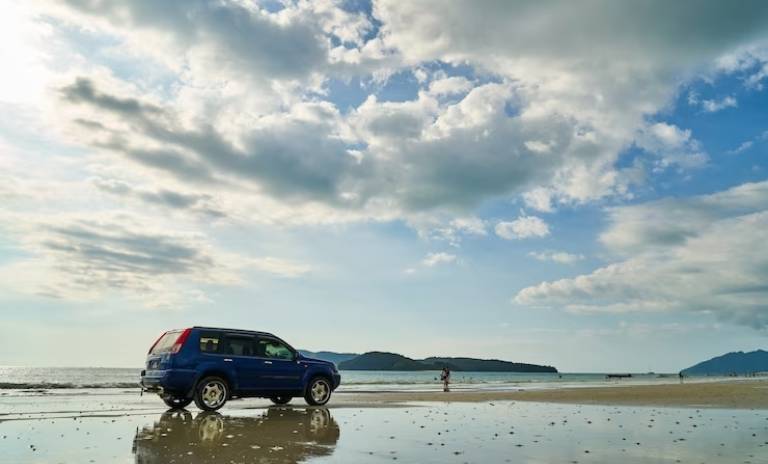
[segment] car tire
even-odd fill
[[[315,406],[320,406],[325,404],[329,401],[332,392],[331,383],[327,377],[319,376],[311,379],[306,389],[304,397],[306,402],[310,405]]]
[[[204,411],[215,411],[221,408],[229,398],[230,392],[228,383],[224,379],[214,376],[204,378],[198,382],[195,389],[194,400],[197,407]]]
[[[279,395],[281,396],[273,396],[269,398],[274,404],[279,405],[283,405],[287,404],[291,401],[293,397],[291,396],[285,396]]]
[[[182,409],[189,405],[192,401],[192,398],[189,398],[167,394],[168,395],[162,395],[161,398],[168,407],[172,409]]]

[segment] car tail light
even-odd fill
[[[159,341],[160,341],[167,332],[163,332],[155,341],[151,346],[149,350],[148,349],[148,354],[150,354]]]
[[[181,333],[175,342],[171,349],[171,353],[174,354],[178,353],[181,349],[189,336],[191,332],[191,328],[187,328]]]

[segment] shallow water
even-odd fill
[[[137,388],[140,369],[124,368],[10,367],[0,366],[0,391],[11,389],[42,389],[49,390],[113,388]],[[669,383],[679,382],[677,376],[670,374],[633,374],[633,378],[609,381],[604,373],[562,373],[558,374],[544,373],[482,372],[454,372],[452,376],[453,388],[457,390],[501,390],[508,389],[559,388],[571,386],[594,386],[634,384]],[[341,391],[432,391],[441,389],[438,371],[341,371],[342,379]],[[710,381],[723,380],[719,377],[703,377],[688,380],[692,381]]]
[[[512,402],[474,403],[423,403],[392,407],[360,407],[331,402],[330,408],[309,408],[296,399],[292,408],[270,407],[262,400],[245,400],[228,403],[220,413],[202,413],[193,408],[187,411],[168,413],[156,397],[115,392],[95,395],[0,396],[0,463],[82,463],[92,462],[157,464],[174,462],[195,463],[261,462],[266,463],[321,462],[347,463],[395,461],[421,463],[507,462],[538,463],[562,462],[621,463],[763,463],[768,462],[768,411],[588,406]]]

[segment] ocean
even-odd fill
[[[41,367],[0,367],[0,390],[45,390],[118,388],[123,389],[138,388],[137,384],[141,368]],[[677,374],[635,374],[629,379],[606,379],[605,373],[562,373],[558,374],[542,373],[474,372],[452,372],[452,388],[456,390],[494,390],[559,388],[571,386],[592,386],[596,385],[666,383],[677,382]],[[338,391],[433,391],[441,388],[438,371],[341,371],[342,384]],[[717,378],[699,379],[700,380],[717,380]]]

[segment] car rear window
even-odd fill
[[[171,349],[178,338],[182,332],[180,329],[176,331],[171,331],[166,333],[162,336],[151,350],[151,354],[158,354],[170,352]]]
[[[208,353],[218,353],[221,334],[217,333],[202,333],[200,337],[200,342],[199,346],[201,352]]]

